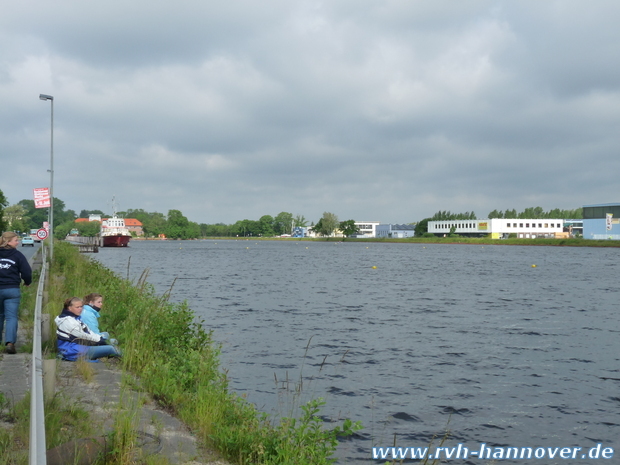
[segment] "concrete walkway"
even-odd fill
[[[0,355],[0,391],[9,402],[13,405],[23,399],[27,392],[30,391],[31,373],[31,354],[18,353],[13,355],[3,354]]]
[[[137,441],[143,445],[135,452],[143,457],[154,454],[165,457],[171,464],[194,465],[229,465],[226,461],[218,458],[216,453],[199,449],[195,438],[179,420],[157,406],[147,395],[129,387],[137,384],[129,375],[123,384],[123,375],[117,362],[102,361],[95,363],[88,363],[87,370],[92,371],[92,378],[87,382],[79,372],[77,363],[58,361],[56,376],[56,395],[72,403],[89,412],[102,436],[111,431],[116,419],[132,417],[137,421],[134,426],[139,433]],[[2,354],[0,362],[0,391],[12,406],[23,398],[30,389],[31,374],[31,354],[19,353],[14,355]]]

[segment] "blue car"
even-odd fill
[[[34,247],[34,244],[35,242],[33,238],[29,236],[25,236],[27,237],[23,237],[21,242],[22,246],[23,247],[27,245]]]

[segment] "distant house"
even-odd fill
[[[379,224],[376,229],[376,237],[391,238],[403,238],[414,237],[416,224]]]
[[[133,218],[126,218],[125,220],[125,224],[129,231],[135,233],[137,237],[138,236],[143,236],[144,234],[143,227],[142,223],[138,220]]]
[[[132,218],[124,218],[125,225],[129,231],[134,233],[138,236],[144,236],[143,226],[139,220]],[[74,222],[83,222],[96,221],[100,222],[109,220],[107,218],[103,218],[99,215],[90,215],[89,218],[77,218]]]

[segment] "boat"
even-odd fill
[[[125,224],[124,219],[117,216],[116,212],[114,212],[113,216],[102,221],[101,231],[100,235],[102,239],[102,247],[127,247],[128,244],[131,238],[131,234]]]

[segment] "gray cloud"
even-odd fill
[[[614,1],[510,2],[505,1],[433,2],[390,1],[290,2],[211,1],[147,2],[88,4],[68,1],[15,3],[0,16],[0,133],[4,163],[0,175],[0,187],[12,203],[31,196],[31,189],[49,183],[49,102],[38,101],[38,93],[55,95],[55,192],[71,209],[107,209],[114,194],[122,207],[164,212],[179,208],[194,222],[228,222],[286,211],[316,220],[326,210],[342,217],[400,223],[418,220],[439,210],[474,211],[481,217],[496,208],[573,208],[590,203],[615,201],[619,111],[619,70],[613,58],[620,34],[614,22],[620,8]]]

